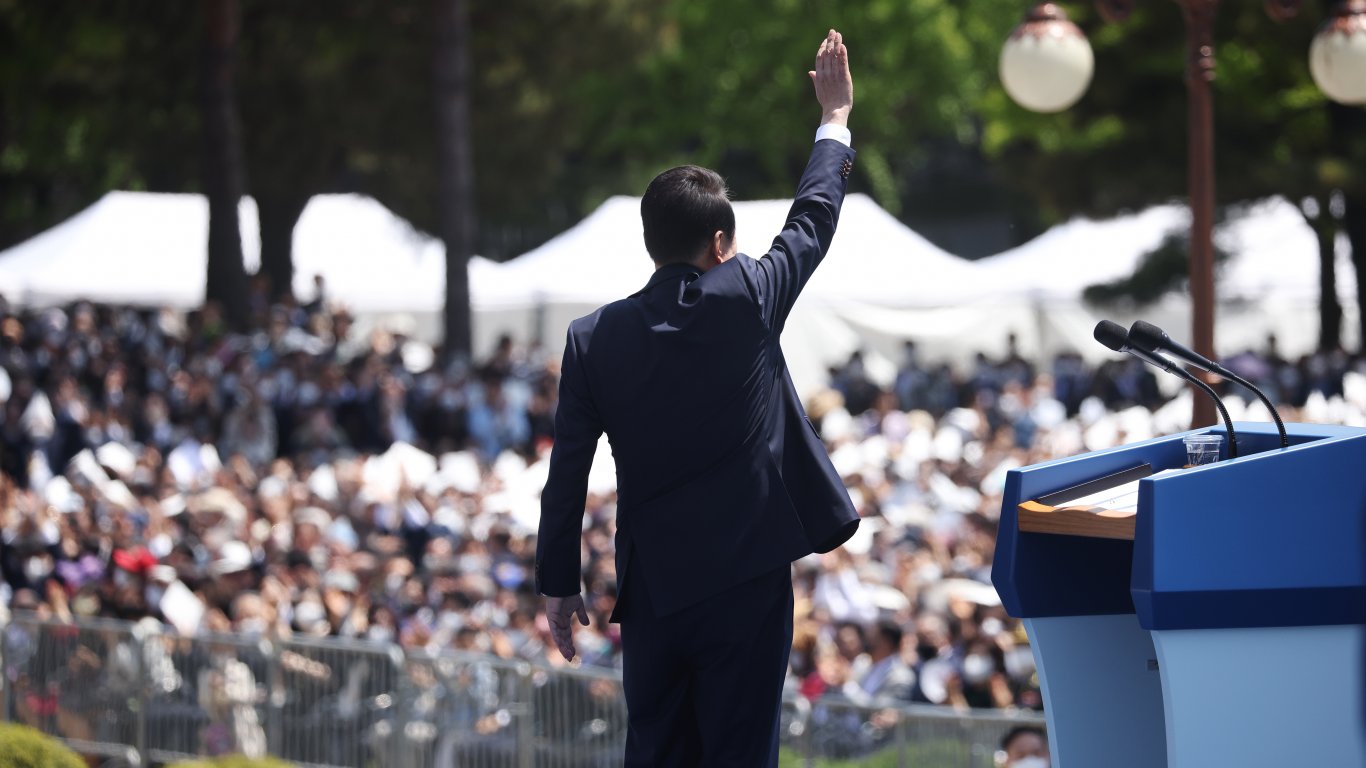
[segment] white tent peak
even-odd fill
[[[865,302],[883,306],[940,306],[968,299],[983,285],[971,263],[943,251],[889,214],[865,194],[848,195],[842,208],[840,225],[825,261],[829,266],[817,271],[803,294],[803,302]],[[609,198],[581,222],[538,247],[500,266],[494,282],[481,282],[475,300],[479,307],[491,309],[569,303],[595,307],[629,295],[646,283],[654,267],[644,245],[638,197],[616,196]],[[785,222],[792,200],[734,201],[739,251],[757,257],[765,253]]]
[[[1107,219],[1074,218],[1047,231],[1024,244],[976,262],[979,267],[992,274],[997,290],[1003,293],[1055,300],[1076,300],[1086,287],[1132,275],[1143,256],[1157,248],[1168,234],[1189,227],[1189,212],[1184,205],[1167,204]]]
[[[444,244],[418,229],[374,198],[357,194],[325,194],[312,197],[297,221],[293,234],[294,294],[306,301],[314,296],[313,276],[322,274],[329,300],[336,300],[357,312],[440,312],[444,301],[445,269]]]

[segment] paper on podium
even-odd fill
[[[1069,501],[1057,508],[1091,508],[1095,511],[1104,510],[1136,514],[1139,498],[1139,486],[1142,478],[1116,487],[1094,493]],[[1182,469],[1166,469],[1148,477],[1158,478],[1180,472]]]

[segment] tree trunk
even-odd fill
[[[205,302],[218,304],[229,327],[244,331],[249,321],[248,285],[243,262],[238,211],[239,202],[245,191],[245,176],[239,122],[235,103],[234,66],[240,19],[239,0],[205,0],[206,36],[203,99],[204,141],[204,184],[209,204],[208,257]]]
[[[1344,192],[1345,204],[1343,227],[1346,233],[1351,251],[1356,274],[1358,326],[1358,353],[1366,353],[1366,190],[1354,190]]]
[[[1331,198],[1327,195],[1319,195],[1314,197],[1318,208],[1315,216],[1305,216],[1305,220],[1314,231],[1318,246],[1320,299],[1319,304],[1320,331],[1317,349],[1321,351],[1337,350],[1341,345],[1341,331],[1343,311],[1336,290],[1336,258],[1335,245],[1337,224],[1331,210]]]
[[[438,217],[440,235],[446,249],[446,286],[443,361],[447,363],[458,358],[469,359],[472,344],[468,265],[475,241],[474,192],[474,171],[470,125],[470,38],[467,0],[433,0],[433,13],[436,25],[433,69],[437,135]]]
[[[1366,113],[1361,109],[1330,101],[1327,105],[1329,111],[1330,147],[1334,155],[1338,155],[1342,166],[1347,172],[1345,177],[1337,180],[1344,199],[1341,226],[1347,237],[1356,274],[1358,325],[1358,351],[1366,353],[1366,176],[1362,172],[1366,143],[1361,138],[1366,131]]]
[[[279,196],[260,193],[257,198],[261,243],[261,272],[269,281],[270,298],[274,301],[293,294],[292,238],[295,226],[310,197],[306,194],[295,196]],[[312,294],[295,298],[302,302],[313,299]]]

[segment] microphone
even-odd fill
[[[1127,353],[1166,372],[1177,376],[1198,387],[1212,398],[1225,424],[1229,437],[1229,459],[1238,458],[1237,438],[1231,419],[1225,407],[1215,391],[1206,383],[1153,350],[1146,350],[1134,344],[1132,333],[1126,333],[1122,327],[1110,320],[1102,320],[1096,326],[1093,332],[1094,339],[1113,351]]]
[[[1247,380],[1217,363],[1204,357],[1175,341],[1161,328],[1141,320],[1133,323],[1128,334],[1128,340],[1131,345],[1149,352],[1165,350],[1196,368],[1230,379],[1251,390],[1269,410],[1277,427],[1282,447],[1288,447],[1288,436],[1282,419],[1275,407],[1262,391]]]
[[[1222,376],[1229,376],[1219,364],[1204,357],[1175,341],[1162,329],[1152,324],[1140,320],[1133,323],[1127,335],[1130,344],[1149,352],[1161,350],[1167,351],[1191,365],[1204,371],[1216,373]]]
[[[1143,350],[1132,345],[1129,337],[1121,326],[1109,320],[1103,320],[1098,323],[1093,332],[1094,338],[1104,346],[1114,351],[1130,354],[1164,371],[1186,378],[1183,374],[1189,375],[1169,360],[1153,352]]]

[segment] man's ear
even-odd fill
[[[724,231],[717,230],[714,234],[709,247],[709,262],[715,264],[719,264],[724,262],[728,256],[730,243]]]

